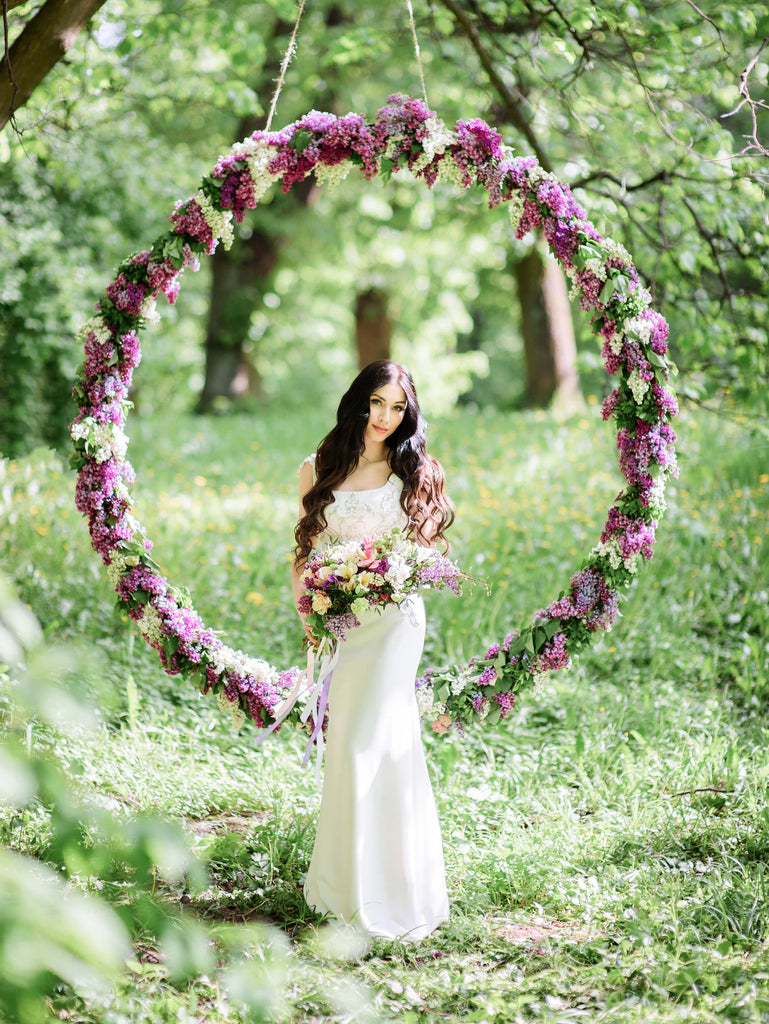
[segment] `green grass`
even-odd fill
[[[425,739],[443,830],[452,913],[450,924],[416,947],[380,941],[357,949],[308,910],[300,897],[319,803],[311,772],[300,768],[302,739],[286,733],[254,750],[252,730],[232,734],[213,704],[181,680],[164,676],[151,652],[111,612],[111,592],[72,503],[72,477],[47,453],[4,466],[0,480],[0,562],[39,617],[49,638],[69,644],[81,662],[77,687],[100,711],[96,732],[35,730],[31,742],[56,750],[79,792],[128,818],[143,811],[181,822],[210,875],[202,891],[159,880],[160,893],[221,931],[224,951],[235,925],[283,992],[282,1009],[265,1011],[264,1019],[531,1022],[769,1022],[769,754],[765,713],[769,699],[769,477],[766,445],[735,423],[691,413],[681,420],[681,481],[672,487],[653,562],[643,567],[614,629],[569,671],[552,677],[500,728]],[[328,426],[327,410],[291,419],[277,406],[252,419],[137,420],[131,427],[138,514],[156,543],[155,553],[174,583],[186,585],[209,626],[226,631],[229,643],[283,666],[300,661],[298,622],[291,611],[288,569],[298,464]],[[503,417],[462,411],[431,424],[432,448],[444,464],[457,509],[453,554],[464,568],[494,583],[490,598],[479,588],[459,599],[431,595],[424,667],[466,658],[523,621],[558,594],[595,541],[620,482],[609,432],[593,408],[569,422],[535,413]],[[76,1002],[77,1020],[246,1020],[216,975],[173,986],[148,939],[110,1002]],[[21,817],[0,809],[2,843],[39,856],[46,848],[47,815],[41,811]]]

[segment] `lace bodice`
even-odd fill
[[[379,535],[397,527],[405,529],[409,523],[400,503],[402,481],[393,474],[382,487],[360,491],[337,490],[333,492],[335,500],[324,509],[328,527],[318,536],[318,547],[323,547],[338,541],[355,540],[373,535]]]

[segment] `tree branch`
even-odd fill
[[[27,24],[0,62],[0,130],[13,116],[28,100],[34,90],[73,44],[83,28],[106,0],[48,0]],[[8,8],[16,6],[12,0],[8,0]]]
[[[510,121],[525,138],[543,168],[547,171],[552,171],[552,165],[528,122],[522,113],[520,101],[499,74],[488,52],[482,43],[477,29],[456,0],[439,0],[453,16],[470,42],[478,57],[482,66],[501,101],[502,108]]]

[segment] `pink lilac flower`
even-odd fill
[[[320,146],[320,158],[322,163],[328,166],[333,166],[355,155],[359,156],[363,163],[362,172],[365,179],[370,180],[376,175],[379,166],[378,153],[375,139],[362,116],[355,114],[348,114],[329,127]]]
[[[585,310],[597,309],[601,311],[604,307],[599,298],[605,283],[590,270],[585,269],[578,271],[575,275],[575,282],[581,292],[580,301],[580,309]]]
[[[270,161],[268,167],[270,174],[282,174],[281,186],[284,193],[288,193],[294,184],[304,179],[314,168],[320,160],[320,146],[327,132],[337,119],[335,115],[313,111],[279,134],[279,140],[275,154]],[[302,140],[301,153],[297,143]]]
[[[569,666],[570,659],[567,647],[567,637],[565,633],[559,632],[554,635],[543,647],[539,653],[538,666],[541,671],[554,671]]]
[[[202,244],[209,255],[213,254],[216,246],[212,230],[205,218],[202,210],[196,200],[192,199],[186,201],[178,202],[175,207],[175,212],[171,215],[170,219],[174,226],[173,230],[177,234],[187,235]]]
[[[411,151],[413,142],[422,141],[426,136],[425,120],[437,116],[422,101],[399,94],[389,96],[386,104],[377,113],[372,130],[372,134],[377,152],[384,152],[391,139],[400,137],[397,149],[393,156],[396,161],[401,154]]]
[[[624,559],[641,554],[646,561],[652,558],[655,535],[656,522],[647,523],[644,519],[631,517],[622,512],[616,507],[612,507],[609,511],[606,523],[601,535],[601,541],[606,543],[614,539],[618,544],[619,555]]]
[[[141,362],[141,355],[139,339],[135,333],[131,332],[120,336],[120,349],[121,357],[120,361],[123,367],[135,368]]]
[[[86,338],[84,348],[85,357],[83,371],[87,377],[94,377],[108,372],[110,366],[115,360],[116,349],[113,338],[103,343],[99,342],[95,334],[91,331]]]
[[[597,333],[608,341],[611,340],[616,332],[617,326],[617,322],[609,317],[604,316],[598,329]]]
[[[494,643],[489,648],[485,654],[482,660],[488,660],[495,657],[499,654],[501,649],[499,643]]]
[[[641,315],[643,319],[647,320],[651,325],[651,331],[650,342],[652,350],[659,355],[663,355],[667,353],[668,349],[667,341],[669,330],[668,324],[662,316],[657,312],[650,309],[645,309]]]
[[[556,258],[567,268],[573,266],[573,258],[579,246],[578,234],[569,220],[563,220],[552,217],[546,217],[543,224],[543,232],[546,240]]]
[[[621,400],[622,396],[620,389],[615,387],[603,400],[601,408],[601,416],[604,421],[609,420],[616,410]]]
[[[482,686],[491,685],[497,681],[498,677],[496,670],[493,666],[487,666],[482,672],[478,680],[478,685]]]
[[[540,227],[542,223],[542,216],[538,204],[533,200],[527,198],[524,202],[523,211],[515,231],[515,237],[520,240],[531,231]]]
[[[451,153],[455,163],[462,173],[463,186],[468,186],[476,179],[481,185],[493,185],[496,178],[496,163],[502,156],[500,145],[502,140],[500,135],[481,119],[458,120],[456,127],[457,142],[451,146]]]
[[[118,595],[123,601],[130,601],[137,590],[153,596],[165,596],[168,591],[168,586],[164,578],[160,576],[144,565],[140,565],[132,568],[128,572],[122,575],[115,588]]]
[[[676,397],[655,381],[651,386],[652,399],[662,417],[666,416],[673,417],[678,414],[679,409]]]
[[[213,173],[213,177],[225,179],[220,191],[220,204],[222,209],[232,209],[234,217],[237,223],[241,223],[245,215],[246,210],[256,208],[257,202],[254,181],[243,159],[229,156],[219,161]]]
[[[671,427],[664,422],[650,423],[639,419],[636,423],[635,433],[625,428],[619,429],[617,437],[617,446],[619,453],[619,466],[628,483],[632,485],[650,475],[649,470],[652,465],[657,464],[675,476],[677,469],[674,447],[676,436]]]
[[[117,278],[106,288],[106,294],[118,310],[135,317],[140,316],[142,303],[147,293],[141,284],[128,280],[123,272],[120,272]]]

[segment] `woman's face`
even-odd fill
[[[398,384],[388,383],[379,388],[371,394],[369,402],[369,418],[364,435],[365,442],[382,443],[397,430],[404,417],[407,405],[405,392]]]

